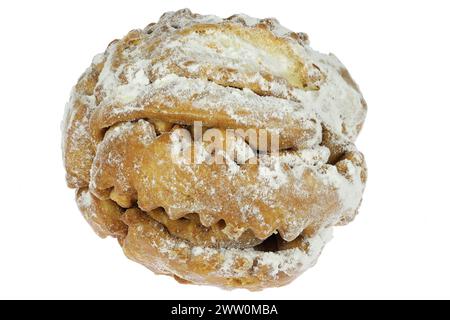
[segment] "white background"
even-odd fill
[[[77,298],[216,299],[413,298],[450,298],[450,189],[449,150],[450,82],[448,1],[262,1],[199,1],[91,1],[2,1],[0,5],[0,142],[0,200],[0,298]],[[59,126],[71,88],[96,53],[103,51],[111,40],[157,20],[163,12],[186,7],[203,14],[210,13],[226,17],[234,13],[243,12],[260,18],[274,16],[291,29],[310,34],[312,48],[325,52],[333,52],[344,62],[360,86],[369,105],[368,119],[356,146],[366,154],[369,167],[369,180],[360,214],[351,225],[336,229],[334,239],[325,249],[317,265],[287,287],[254,292],[243,290],[226,291],[218,288],[181,285],[169,277],[156,276],[139,265],[127,260],[114,240],[97,238],[79,213],[74,201],[74,192],[66,187],[61,159]]]

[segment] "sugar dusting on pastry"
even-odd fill
[[[140,30],[133,30],[122,39],[111,43],[105,52],[96,56],[72,92],[63,123],[63,153],[69,187],[79,188],[77,201],[87,220],[99,235],[118,237],[127,255],[158,273],[171,274],[192,282],[255,289],[285,284],[314,264],[328,239],[332,226],[353,220],[360,204],[366,177],[364,158],[353,145],[366,116],[366,105],[359,90],[340,61],[333,55],[321,54],[311,49],[306,35],[287,30],[274,19],[257,19],[241,14],[226,19],[192,14],[188,9],[164,14],[159,22]],[[242,138],[237,140],[232,150],[218,150],[216,155],[225,161],[222,166],[214,165],[202,142],[181,134],[182,130],[189,131],[195,121],[201,121],[206,128],[264,130],[280,139],[281,154],[262,152]],[[271,250],[269,243],[264,250],[243,244],[238,248],[220,247],[213,236],[207,246],[196,246],[164,229],[164,223],[140,218],[146,212],[162,208],[169,219],[195,219],[205,228],[215,228],[236,242],[243,233],[255,239],[247,243],[268,242],[270,236],[276,236],[288,249]],[[193,164],[186,157],[193,148],[196,152]],[[333,137],[331,142],[322,139],[327,131]],[[175,261],[187,261],[187,266],[181,266]],[[248,162],[253,158],[258,160],[256,165]]]

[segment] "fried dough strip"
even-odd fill
[[[298,275],[315,263],[327,239],[322,236],[304,240],[308,245],[301,244],[297,247],[277,252],[264,252],[247,249],[208,248],[191,245],[187,242],[173,236],[160,224],[138,209],[134,208],[126,211],[122,220],[127,224],[129,232],[122,243],[123,249],[128,258],[142,264],[156,273],[173,275],[184,280],[198,283],[218,285],[224,287],[243,287],[253,290],[257,290],[267,287],[281,286],[290,282]],[[309,248],[307,252],[303,251],[305,247]]]
[[[151,218],[165,226],[170,234],[187,241],[193,245],[200,246],[231,248],[251,248],[261,243],[262,241],[254,236],[251,231],[247,230],[241,233],[241,234],[236,240],[229,236],[223,231],[223,227],[219,222],[210,227],[206,227],[201,224],[198,218],[183,218],[175,220],[169,219],[166,213],[162,209],[158,208],[147,213]]]
[[[140,208],[148,212],[162,206],[172,221],[193,212],[199,214],[201,223],[208,228],[222,219],[234,229],[244,228],[252,230],[258,239],[265,239],[277,230],[286,241],[294,240],[306,227],[316,229],[324,224],[337,222],[344,212],[354,214],[359,204],[345,202],[341,192],[360,192],[362,172],[364,168],[363,158],[358,152],[350,151],[354,156],[339,162],[339,167],[348,168],[346,176],[339,174],[337,167],[324,164],[316,166],[307,164],[297,154],[275,157],[268,156],[260,158],[260,162],[256,164],[246,163],[238,167],[234,162],[226,165],[213,163],[186,163],[186,155],[191,155],[194,150],[194,145],[180,140],[182,129],[176,129],[170,133],[165,133],[144,144],[142,127],[144,120],[137,123],[126,123],[115,127],[105,135],[105,139],[99,146],[93,167],[90,190],[99,196],[107,198],[111,189],[125,197],[136,199]],[[176,153],[182,151],[180,159]]]
[[[298,42],[286,37],[278,37],[266,26],[262,24],[250,27],[234,22],[225,22],[221,24],[197,24],[179,31],[159,43],[150,54],[151,64],[150,79],[155,80],[172,73],[185,77],[207,79],[222,85],[240,88],[247,88],[261,95],[273,95],[271,88],[274,82],[288,90],[293,88],[308,89],[317,89],[323,76],[315,65],[305,63],[301,57],[305,55],[303,47]]]
[[[204,127],[239,129],[246,130],[250,129],[267,131],[270,140],[272,135],[278,135],[280,143],[280,148],[285,149],[295,147],[299,148],[311,146],[321,141],[321,127],[314,113],[296,102],[272,97],[262,97],[248,91],[224,87],[208,81],[197,79],[190,79],[171,75],[148,85],[144,97],[140,97],[130,105],[125,105],[119,101],[106,100],[102,102],[91,117],[90,127],[94,137],[99,141],[101,140],[105,129],[119,122],[147,119],[190,125],[199,120]]]

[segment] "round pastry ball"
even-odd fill
[[[111,42],[104,53],[97,55],[73,89],[63,124],[63,152],[68,187],[76,189],[77,206],[99,237],[116,237],[128,257],[158,274],[170,275],[182,283],[194,283],[255,290],[287,284],[315,263],[335,226],[347,223],[354,218],[360,204],[366,180],[366,168],[363,155],[356,149],[354,142],[364,122],[366,105],[359,89],[342,63],[332,54],[325,55],[311,49],[306,34],[289,31],[273,19],[256,19],[241,14],[225,18],[193,14],[188,9],[164,14],[159,21],[139,30],[132,30],[122,39]]]

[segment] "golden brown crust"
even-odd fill
[[[63,124],[65,128],[63,140],[63,153],[67,176],[68,187],[75,188],[87,187],[90,179],[89,174],[95,152],[95,143],[89,133],[89,120],[91,116],[92,105],[94,104],[93,98],[94,90],[98,80],[99,75],[103,68],[104,62],[104,58],[93,64],[81,77],[73,90],[71,99],[67,106],[68,110]]]
[[[127,226],[121,221],[122,209],[117,204],[110,200],[100,200],[92,194],[85,188],[81,189],[78,189],[76,195],[76,199],[78,206],[84,217],[98,235],[103,238],[110,236],[118,238],[124,238],[127,234]]]
[[[230,230],[225,229],[231,227],[221,220],[209,227],[204,226],[201,222],[197,214],[189,214],[179,219],[171,220],[162,208],[158,208],[147,213],[150,217],[164,226],[170,234],[176,237],[187,241],[193,245],[197,246],[225,248],[229,247],[236,248],[251,248],[256,246],[261,243],[263,240],[256,238],[252,232],[248,230],[242,232],[235,240],[227,234],[231,233],[236,233],[236,231]]]

